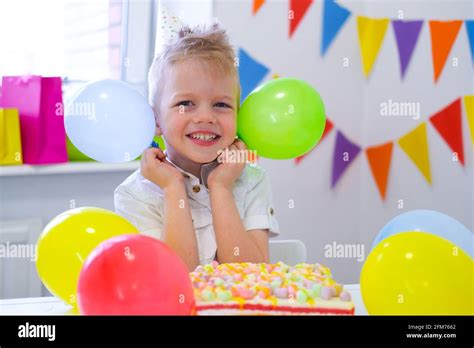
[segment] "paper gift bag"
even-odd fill
[[[4,109],[0,108],[0,165],[8,165],[23,164],[22,155],[21,139],[19,117],[17,109]]]
[[[17,108],[19,111],[23,157],[23,162],[27,164],[46,164],[67,162],[66,139],[64,124],[61,83],[61,77],[21,76],[3,77],[2,84],[2,102],[4,107]]]

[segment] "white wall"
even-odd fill
[[[305,79],[317,88],[324,100],[329,117],[344,134],[363,147],[397,139],[459,96],[473,94],[473,72],[466,31],[463,24],[439,82],[434,86],[433,79],[429,26],[424,23],[419,40],[403,82],[400,77],[398,56],[393,29],[389,28],[370,77],[366,80],[363,75],[357,38],[356,15],[351,16],[324,57],[320,56],[322,1],[314,2],[292,38],[288,39],[287,1],[266,1],[256,16],[252,16],[251,1],[214,1],[214,14],[227,29],[235,46],[244,48],[255,58],[271,68],[268,80],[274,72],[282,76]],[[331,267],[336,278],[347,283],[356,283],[363,263],[351,258],[340,259],[324,257],[324,246],[331,243],[364,244],[367,257],[374,237],[388,220],[405,211],[418,208],[435,209],[456,218],[472,230],[474,226],[473,217],[473,154],[466,120],[463,115],[465,168],[451,159],[451,151],[432,126],[428,124],[428,138],[431,162],[432,186],[428,185],[411,161],[398,146],[394,146],[386,201],[382,202],[371,174],[365,154],[361,153],[341,179],[334,190],[330,190],[331,166],[336,133],[332,131],[316,150],[297,166],[291,161],[261,160],[261,164],[268,170],[273,187],[277,214],[282,232],[281,239],[301,239],[307,245],[309,261],[324,263]],[[403,10],[407,19],[462,19],[474,17],[473,3],[468,1],[420,1],[413,3],[397,1],[346,1],[340,2],[354,13],[376,17],[396,18],[399,9]],[[380,116],[380,103],[388,100],[420,102],[422,115],[418,121],[407,117],[389,118]],[[454,57],[458,58],[459,66],[453,67],[449,61]],[[343,57],[349,58],[350,67],[342,67]],[[396,205],[401,198],[404,202],[404,209],[398,209]],[[294,200],[294,209],[289,208],[288,200]]]
[[[113,195],[114,190],[133,170],[116,172],[52,174],[45,175],[5,176],[0,176],[0,222],[16,221],[20,224],[25,220],[32,220],[37,223],[31,233],[30,240],[24,243],[36,243],[39,236],[44,226],[61,213],[75,207],[91,206],[114,210]],[[0,290],[0,297],[11,298],[34,296],[50,295],[44,287],[42,293],[32,293],[30,289],[24,288],[39,281],[34,271],[32,278],[23,279],[26,275],[18,273],[24,272],[24,268],[32,261],[28,259],[16,260],[0,259],[0,282],[5,293]],[[4,243],[3,239],[9,239],[0,234],[1,243]],[[11,240],[11,245],[16,241]]]

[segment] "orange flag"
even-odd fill
[[[385,144],[377,146],[373,146],[366,149],[366,153],[372,173],[374,177],[376,183],[380,194],[383,200],[385,199],[386,195],[386,190],[388,179],[389,172],[391,161],[393,147],[393,143],[391,142]]]
[[[431,36],[432,54],[434,73],[434,80],[436,83],[443,69],[457,35],[463,22],[459,20],[454,21],[429,21]]]
[[[265,0],[253,0],[253,8],[252,10],[254,16],[257,12],[258,12],[261,7],[265,2]]]
[[[456,153],[462,165],[464,166],[464,160],[463,143],[462,130],[461,107],[461,100],[460,98],[430,117],[430,121],[454,153]]]
[[[290,24],[289,31],[289,37],[291,37],[309,8],[313,1],[314,0],[289,0],[289,20]]]
[[[417,127],[413,130],[408,133],[398,140],[398,143],[402,149],[408,156],[413,162],[421,172],[430,185],[431,183],[430,163],[429,159],[426,123],[422,123]]]

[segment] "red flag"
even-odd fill
[[[289,5],[289,37],[291,37],[310,6],[313,2],[313,0],[290,0]]]
[[[430,121],[442,137],[446,142],[453,152],[456,152],[461,163],[464,167],[464,161],[463,142],[462,131],[461,108],[461,99],[459,98],[449,105],[434,115],[430,117]]]
[[[309,152],[303,155],[296,158],[295,159],[295,163],[298,164],[305,156],[309,155],[326,136],[333,128],[333,124],[327,117],[326,119],[326,123],[324,131],[318,144]]]

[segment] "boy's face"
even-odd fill
[[[168,151],[174,155],[199,163],[207,163],[217,159],[218,151],[231,145],[236,135],[236,125],[238,82],[235,74],[223,72],[220,68],[202,60],[196,59],[186,59],[173,65],[169,65],[164,69],[164,84],[158,104],[160,109],[157,121],[157,135],[163,134]]]

